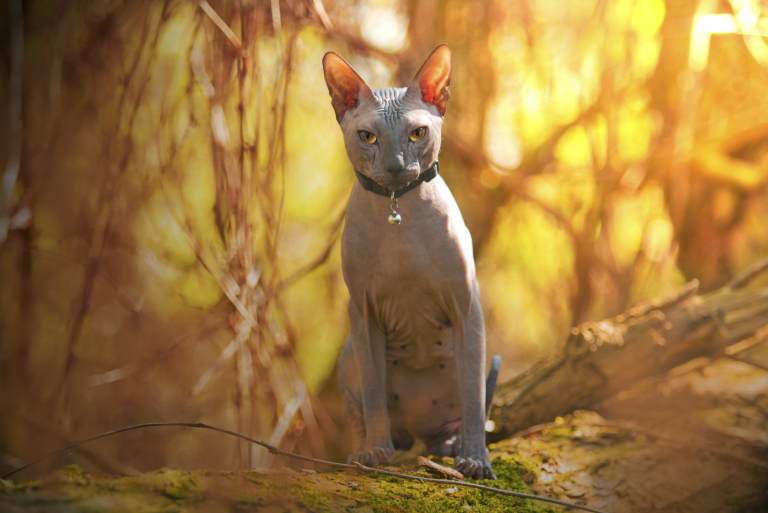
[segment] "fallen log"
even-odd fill
[[[758,343],[768,336],[768,288],[743,289],[751,280],[768,268],[768,259],[764,259],[737,276],[722,288],[703,295],[698,295],[698,283],[695,279],[678,292],[664,299],[644,302],[613,318],[598,322],[589,322],[574,328],[560,353],[540,362],[513,380],[499,386],[494,397],[491,416],[495,428],[486,435],[489,443],[497,442],[523,430],[581,409],[587,409],[649,378],[666,375],[673,368],[699,357],[717,358],[725,355],[728,348],[755,336],[753,343]]]

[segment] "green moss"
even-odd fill
[[[313,511],[329,511],[332,503],[328,497],[311,489],[307,486],[295,486],[292,491],[291,495],[293,499],[302,504]]]
[[[359,486],[353,492],[357,498],[377,511],[417,511],[426,513],[479,511],[488,512],[541,513],[556,510],[530,500],[524,500],[465,487],[411,481],[391,476],[372,477],[365,476],[365,481],[359,478],[355,479]],[[524,493],[532,493],[524,481],[524,475],[530,471],[525,465],[502,457],[496,457],[492,463],[497,476],[497,480],[467,480],[484,485]],[[439,462],[446,465],[452,463],[446,460]],[[418,475],[429,476],[422,472],[414,472]]]
[[[236,510],[250,510],[255,506],[266,511],[276,508],[280,510],[306,510],[314,512],[366,511],[401,512],[417,511],[426,513],[475,511],[529,513],[552,511],[549,507],[534,502],[463,487],[412,481],[390,476],[344,472],[331,472],[310,474],[286,469],[260,472],[192,472],[164,469],[139,476],[118,478],[87,472],[76,466],[69,466],[44,479],[0,490],[0,510],[25,511],[49,510],[79,512],[104,511],[115,512],[132,511],[193,512],[217,509]],[[476,482],[490,486],[530,494],[525,478],[531,471],[530,462],[520,455],[497,456],[492,463],[499,479]],[[430,476],[416,466],[395,470]],[[444,465],[452,462],[443,460]]]

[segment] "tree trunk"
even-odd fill
[[[495,394],[491,416],[496,428],[488,435],[488,442],[499,441],[532,426],[548,422],[577,410],[592,407],[618,393],[626,390],[646,379],[664,375],[674,368],[698,357],[716,358],[725,354],[726,348],[753,336],[768,324],[768,288],[745,290],[740,289],[758,273],[768,268],[768,259],[764,259],[731,281],[725,287],[704,295],[697,295],[698,283],[695,279],[677,293],[665,299],[645,302],[614,318],[598,322],[588,322],[574,329],[560,354],[542,361],[510,382],[500,385]]]

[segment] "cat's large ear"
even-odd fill
[[[450,96],[449,87],[452,69],[452,54],[450,48],[447,44],[442,44],[433,51],[417,73],[409,88],[409,92],[420,97],[423,102],[434,105],[441,115],[445,115],[448,100]]]
[[[342,57],[332,52],[327,52],[323,59],[324,76],[332,101],[332,105],[336,113],[336,120],[340,123],[347,112],[357,107],[361,100],[372,97],[372,92],[363,80]]]

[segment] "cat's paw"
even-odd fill
[[[382,447],[374,447],[348,455],[348,463],[357,462],[368,467],[374,467],[380,465],[385,465],[390,463],[394,449]]]
[[[477,479],[496,479],[496,477],[487,454],[480,455],[482,456],[468,457],[456,457],[454,461],[454,468],[462,473],[465,477]]]

